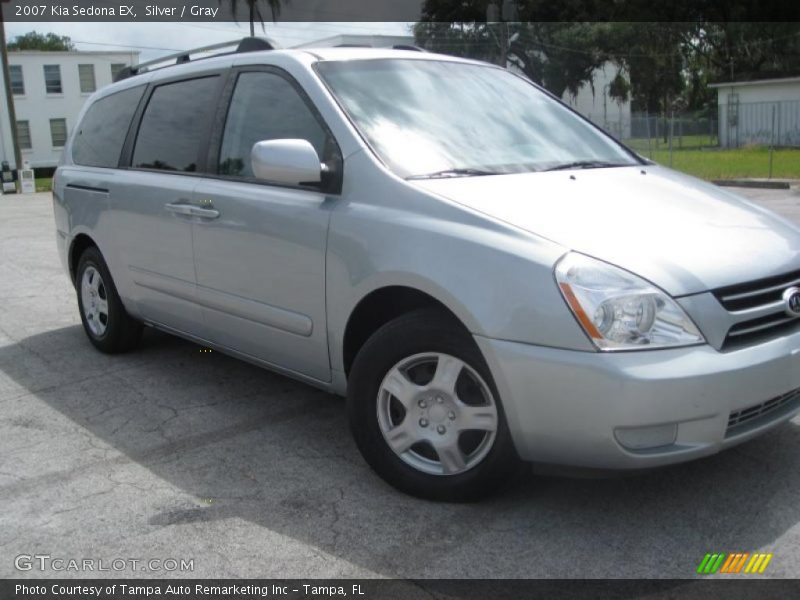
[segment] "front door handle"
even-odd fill
[[[221,213],[217,210],[212,208],[203,208],[196,206],[191,206],[191,215],[207,219],[215,219],[219,217]]]
[[[164,206],[167,210],[175,214],[185,215],[190,216],[192,215],[192,205],[185,203],[169,203]]]

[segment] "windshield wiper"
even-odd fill
[[[594,160],[583,160],[581,161],[575,161],[558,165],[550,168],[544,169],[544,171],[552,171],[574,169],[607,168],[614,167],[630,166],[625,164]]]
[[[447,169],[430,173],[414,175],[407,177],[406,180],[427,179],[453,177],[480,176],[495,175],[503,174],[501,172],[470,168],[454,168],[452,169]]]

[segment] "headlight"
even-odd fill
[[[605,351],[656,348],[697,344],[705,341],[702,335],[680,306],[665,293],[648,282],[628,272],[604,262],[576,253],[569,253],[556,264],[555,276],[563,296],[580,324],[598,348]]]

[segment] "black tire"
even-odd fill
[[[501,402],[487,365],[472,337],[462,326],[441,310],[421,309],[403,315],[384,325],[370,337],[356,356],[349,375],[347,408],[350,426],[357,445],[364,458],[377,474],[400,491],[422,498],[441,501],[460,502],[476,501],[498,490],[519,470],[521,463],[516,453],[507,425]],[[497,411],[497,427],[492,447],[483,458],[468,470],[454,474],[433,474],[424,472],[410,465],[391,449],[382,432],[378,415],[379,392],[385,376],[393,367],[409,357],[425,353],[438,353],[450,355],[462,361],[481,376],[490,389]]]
[[[101,253],[96,247],[89,247],[80,256],[76,272],[76,286],[79,310],[84,329],[91,343],[99,350],[105,353],[113,354],[126,352],[136,347],[140,340],[143,327],[141,323],[128,315],[117,292],[116,288],[110,273]],[[82,289],[82,282],[85,274],[90,268],[95,270],[101,276],[102,282],[98,296],[107,303],[107,312],[103,324],[105,328],[101,333],[95,332],[89,322],[84,304]]]

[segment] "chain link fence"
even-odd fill
[[[773,145],[777,147],[800,147],[800,100],[790,101],[748,103],[731,103],[719,106],[719,142],[721,147],[734,148],[750,145]]]
[[[716,158],[721,163],[726,160],[731,164],[731,151],[739,150],[739,154],[764,155],[764,159],[751,174],[745,166],[741,176],[773,177],[773,151],[782,160],[787,157],[799,162],[796,169],[788,168],[789,177],[798,177],[794,172],[800,173],[800,156],[794,153],[800,149],[800,100],[730,104],[711,107],[705,110],[693,112],[677,111],[664,114],[653,114],[638,112],[627,114],[590,113],[587,117],[615,137],[644,156],[670,166],[701,158],[707,163],[713,159],[711,154],[697,154],[697,151],[719,152]],[[787,169],[781,169],[777,176],[786,176]],[[725,169],[720,168],[722,177]],[[685,170],[692,172],[691,166]]]

